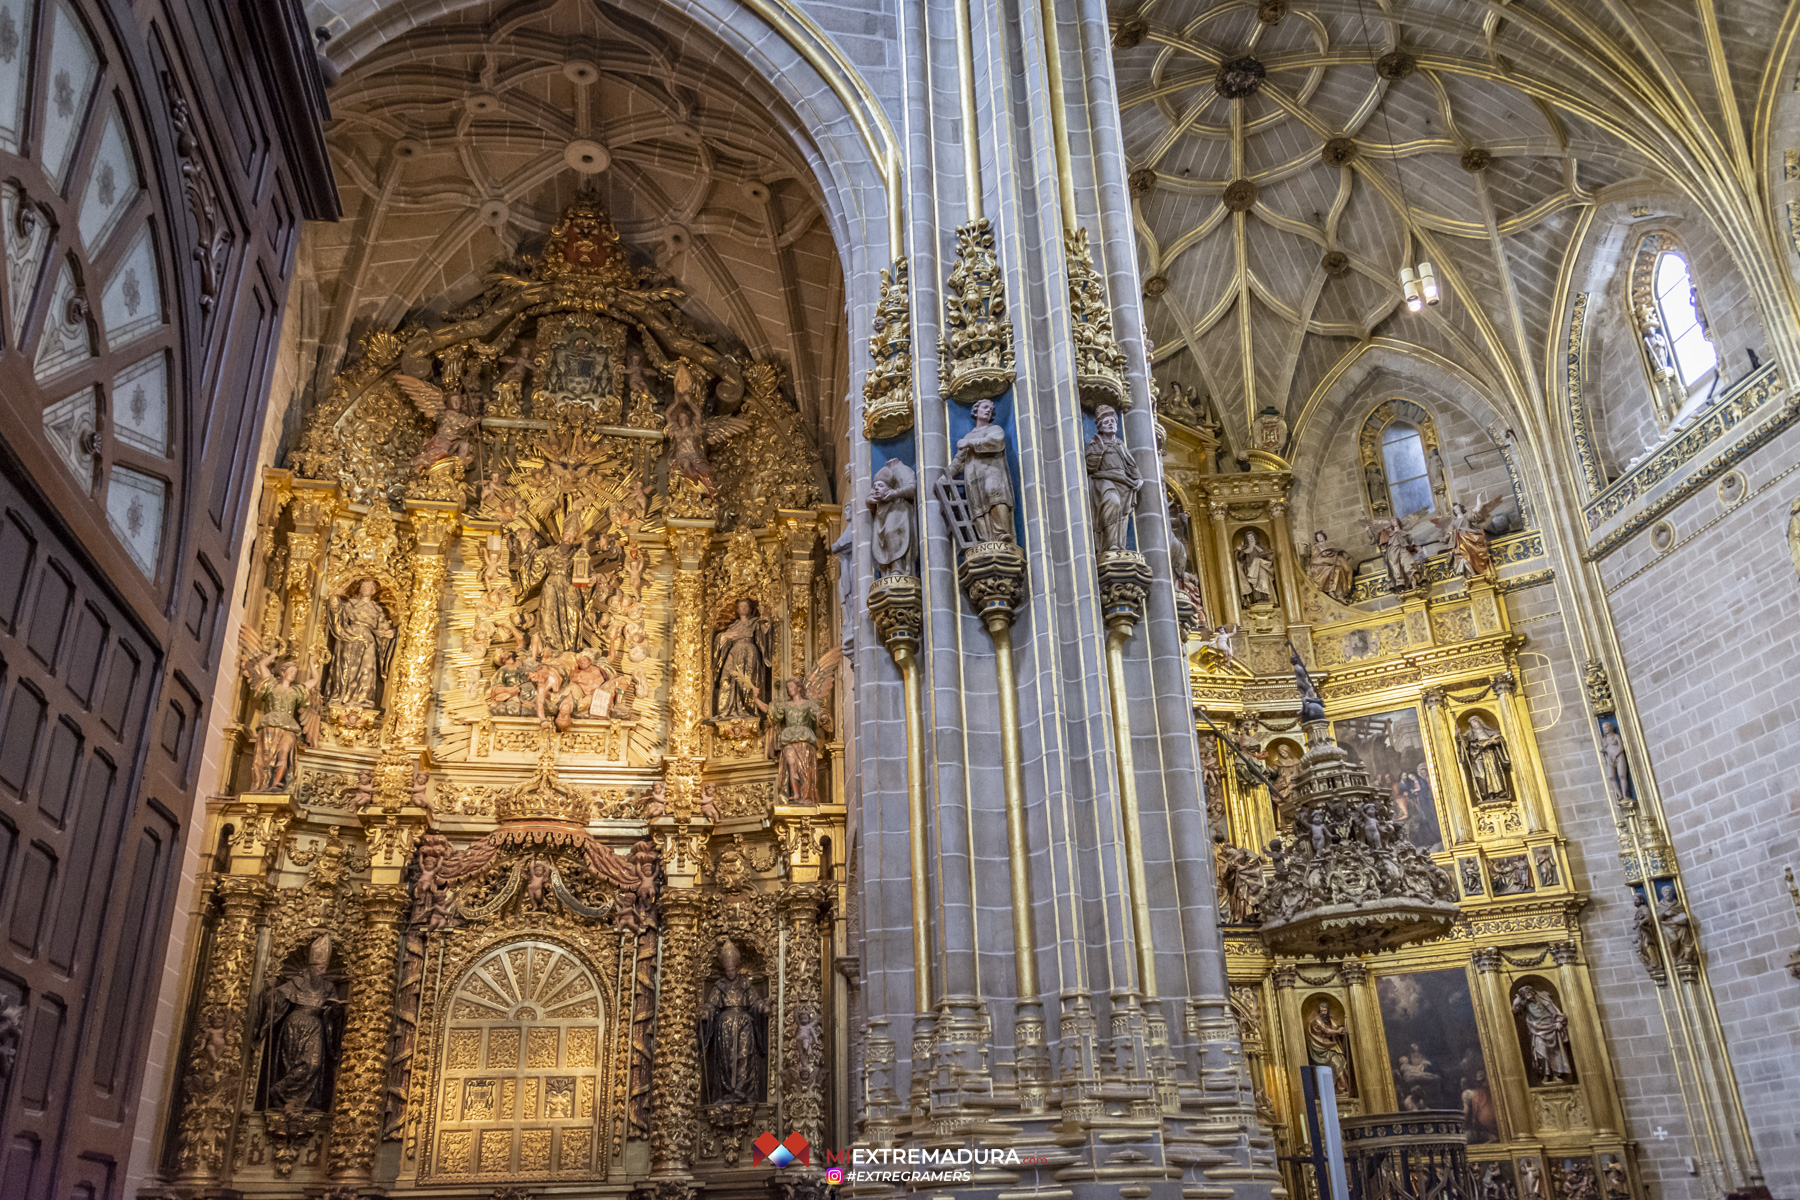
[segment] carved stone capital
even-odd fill
[[[677,569],[684,572],[696,572],[702,569],[713,532],[712,522],[685,521],[678,525],[671,523],[667,531],[668,543],[676,561]]]
[[[297,808],[292,796],[284,793],[242,793],[225,809],[225,819],[233,828],[228,843],[232,875],[262,875],[272,867]]]
[[[1488,946],[1478,948],[1471,953],[1471,960],[1480,974],[1490,974],[1498,972],[1502,966],[1502,956],[1499,947]]]
[[[1573,942],[1565,941],[1552,944],[1549,949],[1550,954],[1554,962],[1559,966],[1570,966],[1579,964],[1581,960],[1580,950],[1577,944]]]
[[[1271,972],[1270,978],[1276,987],[1290,989],[1295,987],[1298,982],[1298,975],[1297,968],[1291,964],[1283,964],[1275,967]]]
[[[870,587],[868,601],[871,618],[884,644],[897,663],[902,664],[907,656],[916,655],[922,636],[922,585],[919,577],[908,575],[888,575],[875,580]]]
[[[1504,696],[1509,696],[1515,693],[1517,684],[1516,677],[1509,671],[1504,671],[1492,677],[1492,685],[1497,695]]]
[[[1440,686],[1434,686],[1423,689],[1421,695],[1424,702],[1428,708],[1436,709],[1443,708],[1446,704],[1448,699],[1446,689]]]
[[[1010,626],[1016,608],[1025,593],[1026,573],[1026,556],[1022,548],[1011,542],[982,542],[971,547],[964,555],[958,569],[959,579],[965,593],[984,623],[992,630],[997,621]]]
[[[1126,550],[1117,550],[1102,554],[1097,569],[1104,618],[1110,628],[1120,628],[1126,637],[1141,619],[1152,577],[1147,561],[1142,553]]]
[[[1360,960],[1352,958],[1346,958],[1339,963],[1339,972],[1345,984],[1353,987],[1363,984],[1368,978],[1368,969]]]

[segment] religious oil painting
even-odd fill
[[[1479,1039],[1467,973],[1458,968],[1383,976],[1377,980],[1377,991],[1398,1105],[1402,1111],[1450,1109],[1463,1111],[1471,1145],[1497,1141],[1499,1133],[1489,1074]]]
[[[1427,765],[1418,710],[1409,708],[1334,721],[1336,741],[1369,771],[1371,783],[1391,795],[1407,841],[1432,853],[1445,848]]]

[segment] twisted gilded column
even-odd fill
[[[693,1155],[695,1113],[699,1100],[700,1066],[696,1034],[699,1004],[698,951],[701,896],[690,887],[665,889],[660,902],[660,926],[663,936],[661,977],[656,1019],[656,1058],[652,1086],[651,1154],[653,1175],[665,1179],[685,1179]]]
[[[351,988],[342,1043],[341,1062],[333,1104],[328,1163],[332,1180],[352,1182],[369,1180],[380,1140],[385,1109],[387,1069],[386,1052],[392,1030],[401,921],[409,906],[406,888],[397,883],[372,883],[361,891],[362,924],[352,959]]]
[[[184,1108],[178,1132],[178,1179],[183,1183],[201,1184],[221,1179],[226,1171],[242,1088],[246,1052],[245,1037],[251,982],[256,960],[258,928],[270,891],[262,878],[226,874],[213,882],[223,913],[213,935],[210,959],[205,968],[201,1005],[182,1081]]]
[[[786,935],[784,974],[782,1093],[783,1125],[804,1135],[811,1144],[822,1145],[824,1140],[825,1014],[822,986],[822,952],[820,936],[820,915],[829,898],[829,882],[794,882],[781,891],[778,908]],[[800,1037],[801,1026],[810,1021],[812,1036]]]

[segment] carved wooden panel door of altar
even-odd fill
[[[116,1197],[130,1152],[146,1047],[196,773],[204,698],[212,696],[255,451],[301,217],[337,212],[322,144],[302,146],[322,107],[301,93],[317,71],[297,0],[0,0],[0,590],[0,1018],[19,1017],[0,1020],[0,1197]]]
[[[570,951],[547,942],[521,940],[490,951],[465,974],[448,1006],[439,1092],[434,1175],[444,1178],[541,1179],[592,1174],[605,1097],[599,1094],[605,1048],[602,996],[593,973]]]

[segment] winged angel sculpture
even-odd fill
[[[682,477],[697,485],[710,497],[716,494],[711,467],[705,448],[747,431],[752,425],[748,419],[740,417],[717,417],[708,419],[703,416],[700,398],[703,394],[703,384],[696,369],[683,358],[674,367],[674,397],[666,408],[664,435],[670,446],[668,464],[671,475]]]
[[[296,753],[299,745],[315,746],[319,737],[323,708],[317,666],[306,683],[298,682],[300,664],[292,658],[281,658],[285,646],[278,637],[266,643],[247,623],[239,629],[240,669],[249,684],[258,710],[251,790],[258,792],[280,792],[293,785],[296,775]]]
[[[756,703],[767,715],[766,752],[779,761],[777,786],[786,804],[817,806],[819,802],[817,771],[819,737],[831,733],[831,718],[825,703],[835,683],[842,649],[834,647],[823,654],[808,674],[786,680],[786,698],[772,704]]]
[[[1479,495],[1473,511],[1459,502],[1452,504],[1452,513],[1447,517],[1423,517],[1419,524],[1430,524],[1438,530],[1439,539],[1451,542],[1454,568],[1467,578],[1480,577],[1490,580],[1495,578],[1496,570],[1485,525],[1505,498],[1504,493],[1490,500]]]
[[[466,468],[473,457],[471,438],[479,424],[481,416],[479,399],[465,391],[449,392],[429,382],[398,372],[394,378],[396,384],[423,416],[437,423],[437,429],[425,443],[413,464],[414,473],[422,474],[438,462],[454,458]]]

